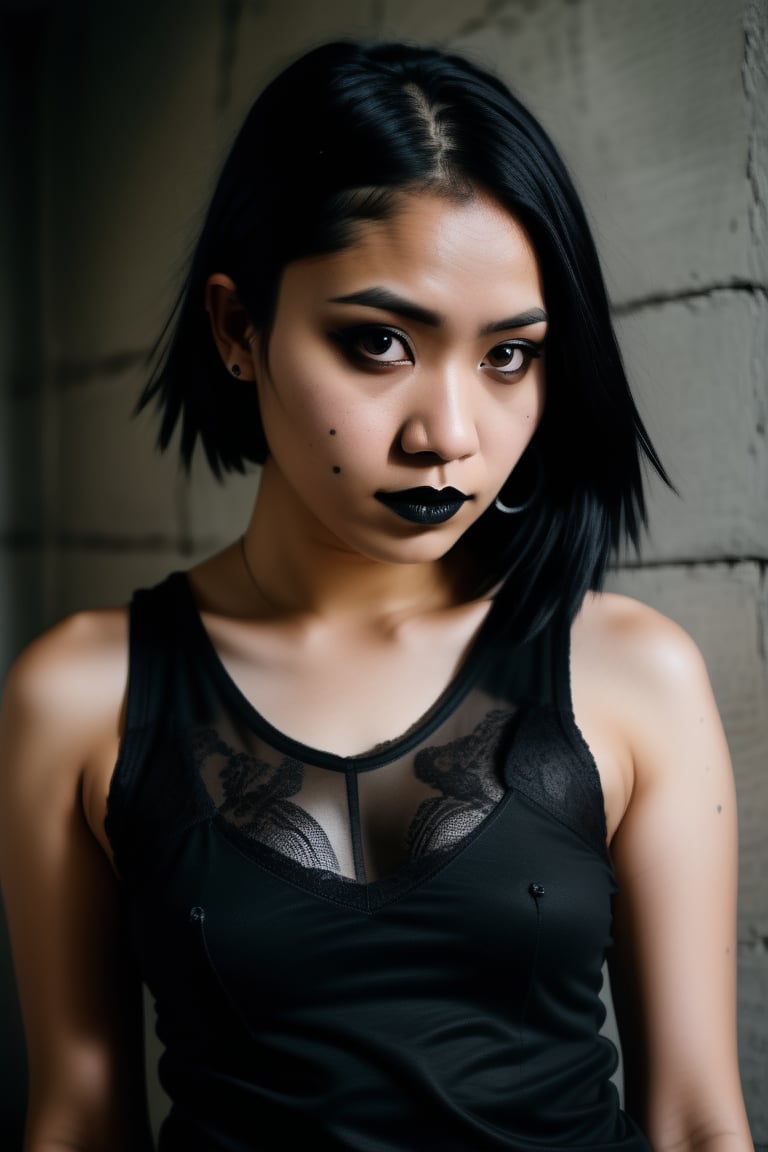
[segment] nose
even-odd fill
[[[460,459],[473,455],[479,447],[473,399],[477,394],[477,383],[466,379],[460,372],[444,368],[421,374],[413,383],[413,390],[409,396],[409,410],[400,430],[400,443],[403,451],[409,455],[428,453],[444,461]]]

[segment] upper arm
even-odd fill
[[[676,625],[639,605],[622,626],[624,717],[634,767],[632,796],[611,847],[619,891],[615,903],[616,954],[612,970],[623,1043],[629,1106],[638,1108],[655,1148],[692,1147],[693,1137],[725,1130],[740,1134],[733,1147],[751,1148],[741,1094],[736,1047],[736,987],[737,810],[733,778],[726,742],[704,663],[693,641]]]
[[[99,639],[87,622],[68,622],[32,645],[15,664],[6,682],[0,714],[0,870],[27,1043],[30,1086],[27,1147],[32,1150],[59,1143],[89,1150],[143,1147],[143,1085],[140,985],[132,972],[123,938],[117,889],[111,866],[85,820],[82,802],[83,773],[104,724],[103,662],[110,658],[99,654]]]

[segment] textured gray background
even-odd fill
[[[216,485],[199,466],[187,484],[173,461],[154,454],[152,421],[128,418],[143,377],[142,363],[170,303],[218,164],[255,93],[274,72],[305,47],[340,34],[446,43],[497,69],[540,116],[572,167],[597,234],[629,369],[644,417],[683,499],[651,487],[652,533],[640,561],[625,559],[610,583],[678,619],[694,635],[708,661],[734,759],[741,816],[740,1044],[743,1079],[756,1146],[768,1150],[768,589],[768,450],[768,9],[762,0],[362,0],[0,0],[0,628],[0,675],[22,643],[62,614],[83,607],[124,601],[132,590],[215,549],[243,530],[252,503],[255,476]],[[25,1067],[6,944],[0,935],[0,1143],[17,1147]],[[158,1115],[164,1104],[152,1084],[153,1107]]]

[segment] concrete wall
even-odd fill
[[[154,454],[152,420],[128,418],[143,377],[143,364],[174,293],[178,270],[195,233],[216,166],[250,102],[266,78],[302,49],[337,34],[419,39],[451,45],[496,68],[538,114],[563,150],[584,195],[603,257],[628,364],[647,424],[683,498],[651,486],[652,534],[640,561],[625,560],[611,583],[676,618],[694,635],[707,657],[734,758],[741,812],[740,1039],[743,1078],[756,1145],[768,1150],[768,696],[768,450],[768,17],[763,0],[370,0],[111,0],[64,0],[25,5],[2,2],[11,13],[1,51],[0,142],[18,178],[0,181],[0,290],[0,670],[25,638],[70,609],[125,600],[132,589],[225,543],[245,527],[256,477],[216,484],[198,467],[186,484],[173,461]],[[35,35],[18,17],[22,6],[35,11]],[[2,1103],[9,1117],[18,1103],[14,1092]],[[23,40],[28,67],[18,63]]]

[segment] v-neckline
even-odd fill
[[[379,743],[364,753],[344,755],[316,748],[297,740],[271,723],[242,690],[226,667],[203,621],[187,572],[180,571],[172,574],[184,593],[179,601],[182,614],[182,627],[189,623],[189,635],[200,658],[226,700],[252,730],[285,755],[305,763],[339,772],[364,772],[377,768],[401,757],[429,736],[472,687],[482,669],[491,658],[495,645],[485,642],[489,636],[498,637],[497,617],[501,612],[499,598],[494,600],[470,642],[463,660],[453,677],[431,705],[400,735]]]

